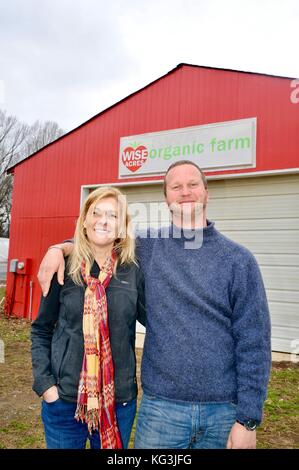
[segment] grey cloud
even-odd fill
[[[5,82],[7,108],[18,108],[24,116],[31,116],[27,106],[38,106],[42,116],[48,108],[50,115],[43,117],[53,119],[53,99],[56,107],[64,105],[64,98],[68,95],[74,96],[84,88],[99,89],[131,69],[132,60],[125,49],[119,31],[118,24],[121,8],[125,6],[125,2],[114,2],[107,6],[106,2],[93,0],[60,1],[12,0],[10,3],[6,2],[0,6],[0,41],[1,45],[0,64],[0,79]],[[40,117],[36,114],[33,119]]]

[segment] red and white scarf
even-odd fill
[[[112,277],[116,257],[114,253],[107,259],[101,271],[98,279],[86,274],[86,264],[84,260],[81,269],[82,275],[87,286],[85,293],[83,320],[84,355],[78,390],[77,406],[75,418],[87,424],[89,432],[98,429],[100,434],[102,448],[113,449],[122,449],[122,444],[116,418],[115,405],[114,368],[109,335],[108,316],[106,289]]]

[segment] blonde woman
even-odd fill
[[[33,389],[42,399],[42,418],[44,426],[47,448],[85,448],[88,438],[91,448],[127,448],[136,411],[136,399],[137,393],[135,347],[135,325],[137,319],[145,325],[144,294],[144,283],[142,274],[135,260],[134,240],[130,232],[130,220],[125,198],[118,189],[105,187],[95,190],[86,199],[77,222],[74,240],[74,250],[67,260],[67,269],[63,287],[54,277],[48,297],[42,297],[38,316],[32,325],[32,359],[34,380]]]

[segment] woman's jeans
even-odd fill
[[[93,449],[100,449],[101,447],[99,432],[94,430],[90,435],[86,424],[74,419],[77,404],[60,399],[51,403],[48,403],[43,400],[41,414],[44,426],[47,448],[50,449],[84,449],[88,438],[90,441],[90,447]],[[136,398],[128,403],[116,403],[116,413],[118,425],[124,449],[128,447],[131,432],[136,412]]]
[[[229,433],[236,419],[236,405],[232,403],[199,403],[179,402],[168,400],[160,399],[154,396],[143,394],[138,415],[135,439],[135,449],[160,449],[164,448],[173,449],[187,449],[204,448],[209,449],[226,448]]]

